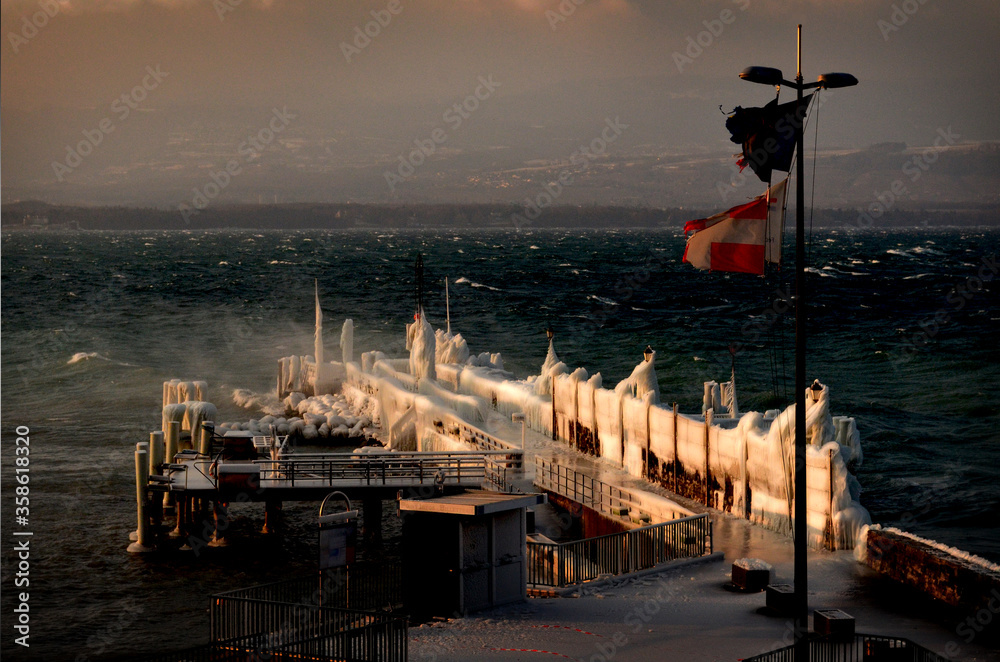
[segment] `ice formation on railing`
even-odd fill
[[[630,376],[618,384],[614,390],[619,395],[629,395],[634,398],[644,399],[647,393],[651,394],[651,402],[657,405],[660,401],[660,394],[655,367],[656,352],[650,349],[650,358],[638,364],[634,369]]]

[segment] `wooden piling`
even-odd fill
[[[135,459],[135,466],[137,509],[137,539],[128,546],[127,551],[131,553],[144,553],[152,551],[149,539],[149,525],[146,500],[148,481],[148,469],[149,465],[148,454],[148,444],[144,442],[136,444]]]
[[[198,432],[198,441],[199,439],[198,450],[199,454],[207,456],[211,455],[212,432],[204,426],[209,426],[210,430],[214,430],[214,421],[203,421],[201,429]],[[196,433],[192,431],[193,438]]]
[[[180,421],[170,421],[165,432],[165,448],[164,463],[169,464],[174,463],[174,458],[178,450],[178,444],[180,433]],[[169,492],[165,492],[163,499],[164,513],[170,513],[174,512],[174,495]]]
[[[176,519],[175,529],[171,531],[168,535],[171,538],[180,538],[184,536],[184,530],[186,523],[187,503],[188,499],[183,496],[178,496],[175,507]]]
[[[224,503],[216,499],[213,503],[214,524],[215,528],[212,539],[208,542],[208,546],[213,547],[224,547],[229,544],[225,537],[224,532],[228,525],[228,513]]]
[[[265,502],[265,520],[262,533],[267,534],[276,533],[279,523],[282,507],[282,501],[274,499],[267,499]]]
[[[161,475],[164,452],[164,436],[162,431],[155,431],[150,433],[149,452],[149,460],[148,475]],[[157,498],[152,498],[150,501],[150,516],[154,524],[158,526],[162,523],[163,513],[163,502]]]
[[[365,498],[362,505],[363,511],[363,537],[365,541],[372,543],[380,543],[382,539],[381,523],[383,510],[382,506],[382,502],[380,498]]]

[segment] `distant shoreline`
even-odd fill
[[[264,230],[320,229],[335,230],[360,229],[491,229],[500,230],[569,229],[680,229],[686,221],[706,216],[723,210],[606,206],[555,206],[543,209],[532,220],[526,217],[523,206],[509,203],[485,204],[404,204],[296,203],[264,205],[212,205],[186,221],[177,210],[131,207],[51,205],[43,202],[27,201],[3,205],[0,226],[4,231],[150,230],[237,229]],[[875,219],[859,209],[817,209],[806,212],[813,228],[856,230],[899,228],[975,228],[988,229],[1000,227],[1000,206],[951,206],[947,208],[891,209]]]

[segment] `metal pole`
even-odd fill
[[[445,278],[446,302],[446,316],[447,332],[450,336],[451,333],[450,322],[450,301],[448,287],[448,280],[449,279]]]
[[[806,331],[807,323],[804,218],[804,124],[797,114],[796,133],[797,152],[796,175],[796,248],[795,287],[796,299],[795,342],[795,471],[794,484],[795,490],[794,515],[794,577],[796,662],[808,662],[808,642],[806,637],[808,629],[807,565],[806,456],[806,410],[805,399],[806,377]],[[803,81],[801,62],[802,50],[802,24],[797,27],[797,73],[796,78],[797,110],[802,101]]]

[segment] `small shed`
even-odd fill
[[[403,566],[404,600],[409,611],[416,617],[444,616],[451,617],[526,599],[527,576],[526,553],[526,509],[546,502],[543,494],[509,494],[477,490],[423,499],[400,499],[399,507],[403,520]]]

